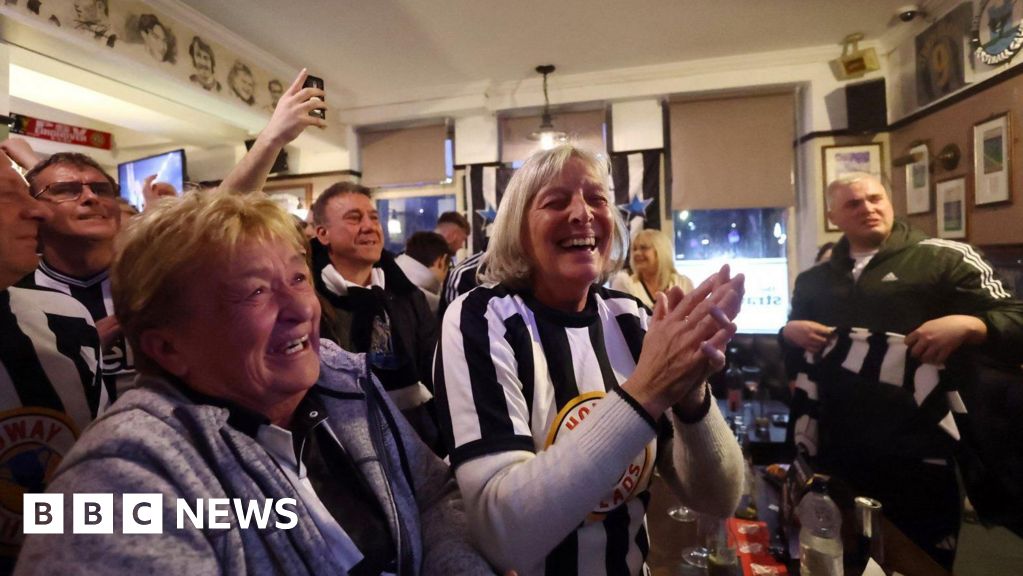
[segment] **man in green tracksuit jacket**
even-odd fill
[[[921,362],[942,365],[959,349],[974,348],[1017,365],[1023,361],[1023,303],[1013,298],[979,254],[967,244],[931,238],[904,223],[894,221],[892,204],[881,181],[868,174],[851,174],[830,184],[827,189],[828,217],[844,233],[831,258],[800,274],[796,281],[790,320],[781,332],[787,344],[815,354],[823,351],[836,327],[904,334],[910,357]],[[888,517],[939,562],[951,568],[959,522],[959,494],[951,458],[952,441],[935,427],[925,430],[934,437],[917,454],[893,453],[899,442],[862,444],[850,454],[847,442],[842,454],[829,454],[822,444],[819,463],[848,481],[854,489],[881,499]],[[906,404],[904,433],[920,435],[921,430],[914,426],[913,403]],[[870,429],[872,414],[856,414],[863,430]],[[821,426],[827,426],[827,412],[819,415]],[[857,430],[848,430],[848,435],[857,436]]]

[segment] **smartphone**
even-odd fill
[[[303,84],[303,88],[310,87],[314,87],[323,90],[324,88],[324,83],[323,79],[312,75],[308,75]],[[317,117],[321,119],[325,119],[325,109],[321,108],[318,108],[311,111],[310,115]]]

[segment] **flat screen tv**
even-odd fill
[[[181,195],[186,177],[186,162],[184,150],[179,149],[118,164],[118,177],[121,196],[141,211],[144,205],[142,190],[145,178],[156,173],[155,182],[165,182],[171,184]]]

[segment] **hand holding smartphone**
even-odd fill
[[[308,74],[303,84],[303,88],[312,87],[322,90],[324,89],[324,82],[321,78]],[[311,111],[310,115],[321,119],[325,119],[325,108],[318,108]]]

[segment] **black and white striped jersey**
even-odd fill
[[[18,287],[31,288],[41,287],[59,291],[69,295],[83,304],[95,322],[114,314],[108,269],[88,279],[80,279],[58,272],[42,261],[35,272],[19,282]],[[133,354],[123,334],[116,337],[110,345],[103,349],[101,371],[106,385],[118,393],[130,386],[136,375]]]
[[[447,307],[459,296],[475,288],[478,284],[476,277],[482,262],[485,252],[480,251],[466,258],[448,271],[442,288],[438,310],[439,319],[442,319]]]
[[[583,313],[567,313],[544,306],[527,293],[511,291],[501,286],[482,286],[453,301],[445,318],[435,364],[435,386],[442,431],[454,468],[474,458],[511,450],[539,453],[575,428],[601,397],[620,386],[634,372],[649,320],[648,311],[632,296],[593,286]],[[652,441],[622,473],[621,481],[595,507],[582,524],[546,557],[546,574],[639,574],[648,546],[644,523],[650,477],[656,453],[656,441]]]
[[[80,303],[64,294],[43,288],[28,289],[13,287],[0,292],[0,550],[13,551],[20,544],[22,492],[42,492],[61,460],[83,430],[109,402],[109,395],[99,376],[100,351],[98,335],[89,313]]]

